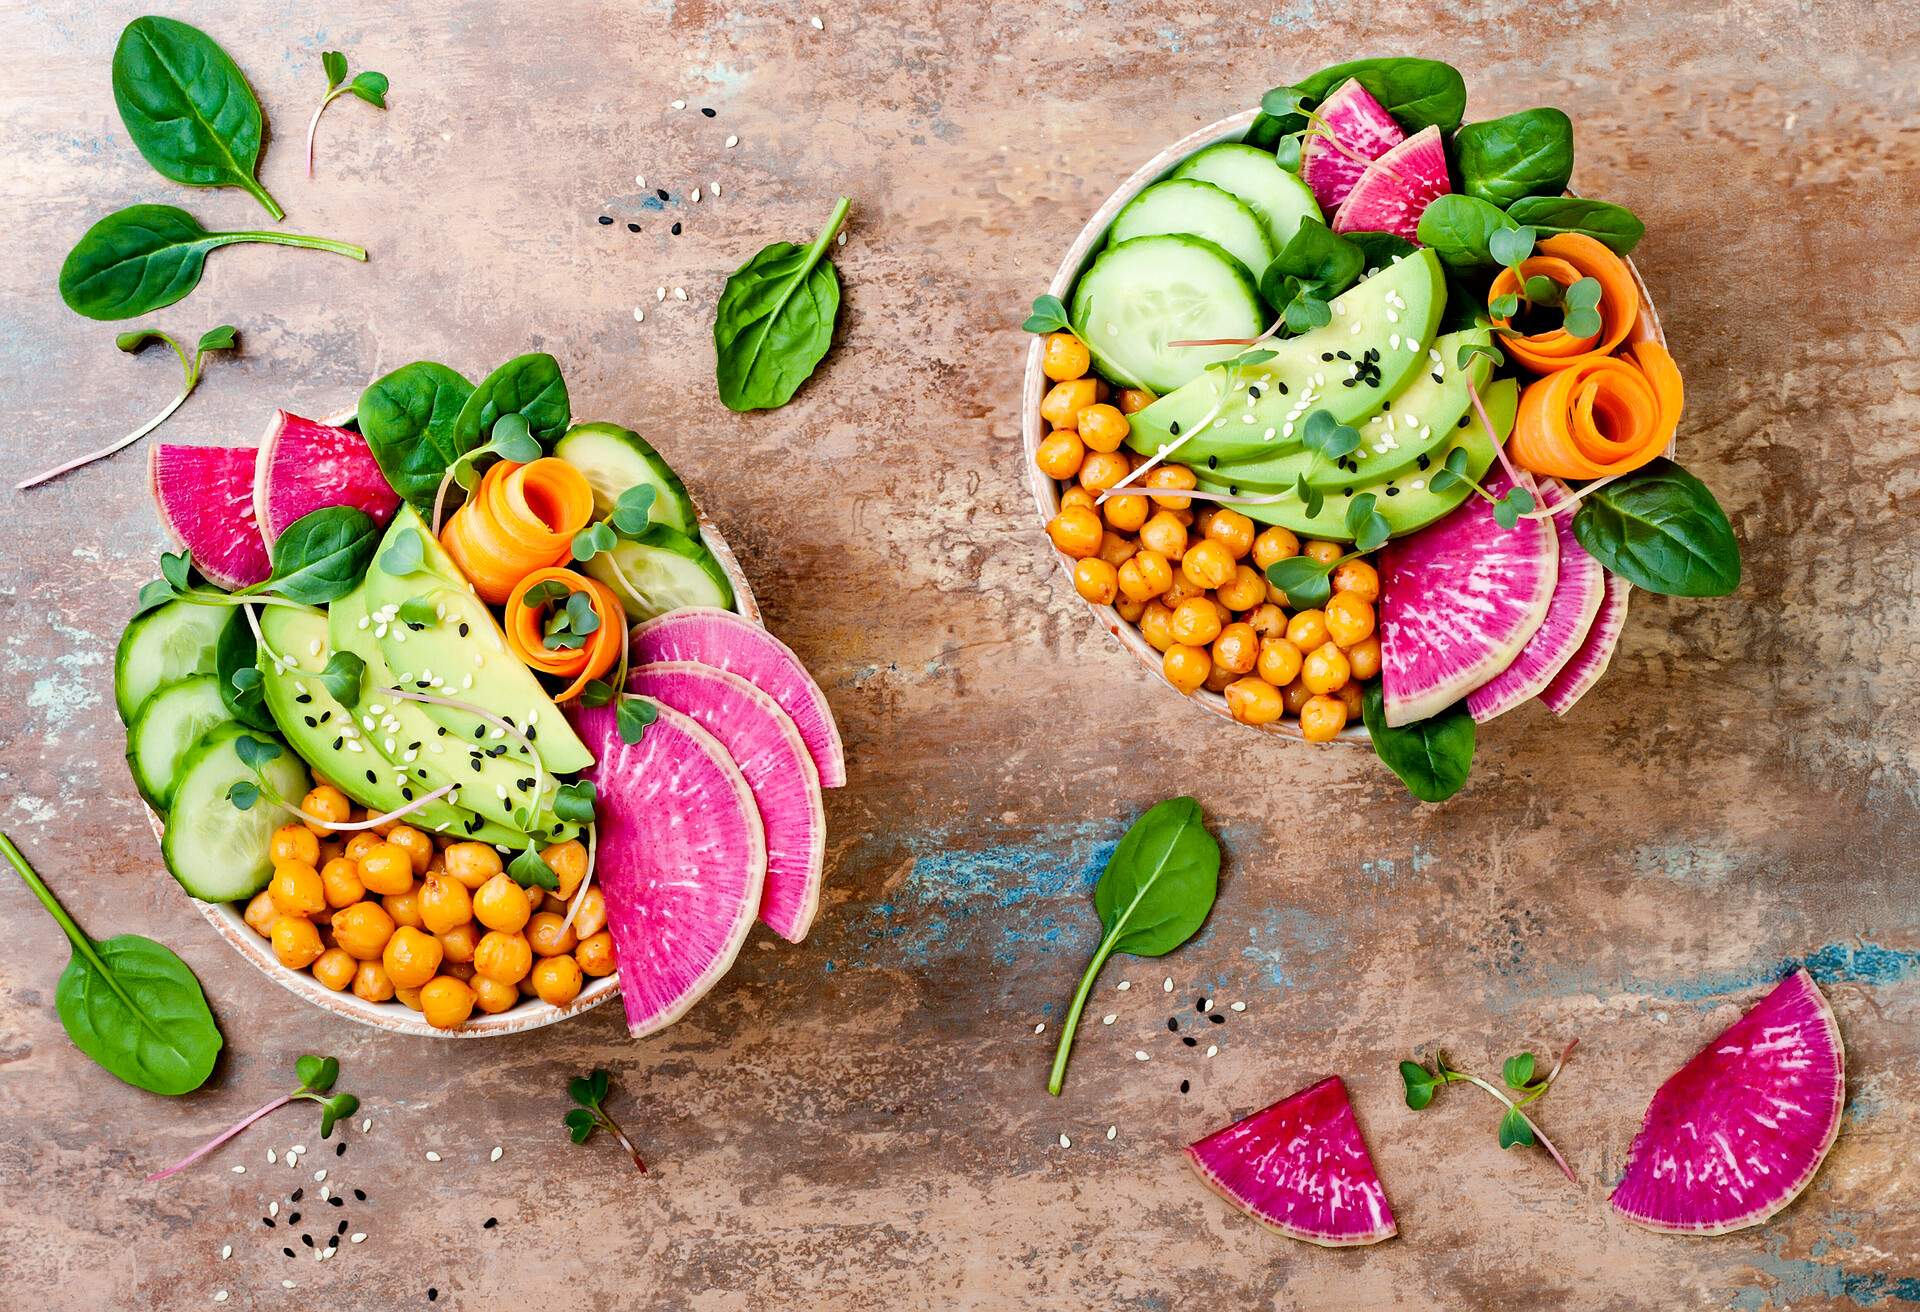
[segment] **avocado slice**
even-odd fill
[[[1289,454],[1300,449],[1304,417],[1313,410],[1327,410],[1341,423],[1351,423],[1395,397],[1422,373],[1445,302],[1444,277],[1433,251],[1423,248],[1362,281],[1332,301],[1332,322],[1291,339],[1274,339],[1259,349],[1274,351],[1274,358],[1238,370],[1233,391],[1203,432],[1191,436],[1178,450],[1179,459],[1191,465]],[[1128,446],[1142,454],[1156,454],[1216,409],[1228,372],[1218,365],[1131,416]],[[1374,366],[1355,376],[1361,362]]]
[[[405,753],[423,751],[378,730],[362,730],[355,714],[339,702],[316,676],[333,654],[328,617],[288,607],[267,606],[259,620],[267,645],[289,663],[283,668],[262,651],[259,663],[265,703],[280,731],[297,754],[359,804],[384,814],[412,803],[416,797],[458,780],[450,774],[401,760]],[[526,843],[524,835],[483,821],[471,811],[442,798],[410,813],[409,822],[434,832],[463,834],[488,842]],[[391,756],[382,748],[385,741],[396,741],[396,750]]]
[[[1475,494],[1463,484],[1437,493],[1426,484],[1431,470],[1441,467],[1453,448],[1467,451],[1467,475],[1478,483],[1496,459],[1494,442],[1476,416],[1465,428],[1453,428],[1453,437],[1439,450],[1393,478],[1326,496],[1319,515],[1310,517],[1299,501],[1289,500],[1264,505],[1237,503],[1233,508],[1259,522],[1285,527],[1304,537],[1350,542],[1352,535],[1345,526],[1345,513],[1354,496],[1370,492],[1376,496],[1375,509],[1386,518],[1393,536],[1401,536],[1435,522]],[[1504,378],[1490,385],[1481,397],[1503,443],[1512,427],[1518,403],[1518,383]],[[1196,471],[1198,488],[1219,493],[1245,492],[1249,490],[1229,481],[1224,467],[1218,471]]]

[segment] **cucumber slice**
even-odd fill
[[[702,543],[661,525],[651,525],[633,540],[622,539],[611,551],[596,556],[584,566],[589,573],[611,588],[620,598],[629,618],[636,623],[673,610],[689,607],[715,607],[731,610],[734,604],[733,590],[717,560]]]
[[[193,897],[212,902],[228,902],[250,897],[265,887],[273,874],[269,848],[272,832],[290,817],[263,796],[245,811],[234,805],[227,794],[234,783],[254,780],[253,772],[240,760],[234,744],[243,734],[270,741],[270,736],[229,721],[210,730],[188,753],[177,774],[173,797],[167,813],[161,853],[171,874]],[[297,802],[312,786],[306,765],[284,748],[262,771],[266,782],[282,797]]]
[[[217,675],[207,674],[176,681],[160,688],[143,702],[128,729],[126,756],[136,785],[145,801],[164,812],[172,798],[176,772],[190,749],[214,726],[231,719],[220,693]]]
[[[577,425],[568,431],[555,446],[553,454],[578,468],[593,490],[596,516],[609,514],[621,492],[643,483],[655,487],[656,496],[648,519],[690,536],[698,536],[697,519],[684,485],[664,459],[638,434],[612,423],[599,422]]]
[[[1119,213],[1108,230],[1108,244],[1115,244],[1140,236],[1185,233],[1212,241],[1244,264],[1257,281],[1277,252],[1259,217],[1244,203],[1218,186],[1194,178],[1177,178],[1156,183],[1140,193]]]
[[[228,616],[226,606],[173,601],[136,617],[126,627],[116,651],[114,670],[115,694],[118,711],[123,722],[130,724],[143,702],[163,685],[196,675],[216,672],[216,645],[220,631]]]
[[[1198,377],[1208,365],[1234,357],[1242,348],[1237,346],[1169,347],[1167,342],[1190,339],[1251,339],[1264,329],[1257,286],[1247,267],[1214,242],[1187,234],[1139,236],[1107,247],[1081,278],[1075,291],[1072,318],[1099,367],[1108,379],[1163,395]]]
[[[1322,213],[1309,187],[1300,178],[1280,167],[1273,154],[1242,143],[1220,143],[1195,153],[1175,169],[1173,178],[1192,178],[1212,184],[1240,199],[1261,219],[1277,252],[1287,244],[1304,217],[1323,218]]]

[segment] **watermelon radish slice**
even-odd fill
[[[1381,688],[1387,725],[1400,726],[1427,719],[1496,677],[1508,667],[1542,625],[1552,601],[1558,571],[1555,529],[1545,520],[1522,518],[1512,530],[1499,527],[1486,500],[1473,495],[1459,508],[1421,532],[1390,541],[1377,556],[1380,581]],[[1495,470],[1482,484],[1496,500],[1512,485],[1504,472]]]
[[[1210,1187],[1257,1221],[1289,1237],[1325,1246],[1362,1246],[1392,1237],[1398,1229],[1340,1078],[1335,1075],[1193,1143],[1185,1150],[1191,1166]]]
[[[797,727],[772,698],[738,675],[692,662],[664,662],[633,667],[625,687],[686,714],[720,741],[739,768],[752,792],[766,836],[767,870],[758,918],[789,942],[802,942],[818,908],[824,867],[825,819],[817,771]]]
[[[256,467],[253,491],[255,516],[269,548],[289,525],[315,509],[344,504],[362,510],[383,525],[400,503],[364,439],[354,431],[331,427],[277,409],[263,438]]]
[[[630,1035],[641,1038],[676,1022],[728,971],[742,946],[760,904],[767,859],[760,819],[748,784],[721,743],[689,717],[656,702],[657,716],[634,745],[622,741],[613,707],[577,709],[574,725],[598,762],[582,776],[595,781],[598,824],[595,877],[604,892]]]
[[[1506,669],[1467,696],[1468,711],[1476,722],[1487,722],[1541,693],[1582,646],[1598,612],[1605,592],[1604,570],[1574,538],[1571,514],[1553,518],[1558,556],[1557,577],[1546,619]],[[1544,479],[1538,484],[1539,502],[1545,509],[1561,504],[1571,492],[1557,479]]]
[[[693,661],[737,674],[771,696],[796,725],[814,761],[822,787],[837,788],[846,783],[844,752],[836,722],[822,691],[793,652],[763,628],[731,612],[711,607],[686,607],[638,624],[631,632],[633,652],[636,662]]]
[[[1420,215],[1431,201],[1451,189],[1444,147],[1437,127],[1431,125],[1387,151],[1366,168],[1338,210],[1331,226],[1335,232],[1384,231],[1414,241]]]
[[[1324,213],[1334,213],[1355,186],[1370,162],[1405,140],[1405,134],[1389,114],[1357,79],[1349,79],[1323,101],[1315,112],[1338,142],[1315,130],[1304,134],[1298,176],[1310,186]]]
[[[255,517],[253,491],[256,448],[201,447],[158,443],[149,448],[149,484],[162,521],[172,538],[191,553],[194,564],[209,581],[230,591],[265,581],[272,569]]]
[[[1655,1093],[1631,1150],[1625,1174],[1610,1198],[1613,1208],[1632,1223],[1671,1233],[1719,1234],[1759,1224],[1786,1207],[1810,1182],[1837,1136],[1845,1098],[1844,1050],[1833,1012],[1806,970],[1800,968],[1709,1044]]]
[[[1619,576],[1606,572],[1604,579],[1604,592],[1598,612],[1580,648],[1540,694],[1540,699],[1556,715],[1564,715],[1607,671],[1625,624],[1631,586]]]

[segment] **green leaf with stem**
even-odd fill
[[[1029,314],[1022,324],[1023,331],[1035,334],[1047,334],[1072,331],[1065,305],[1058,297],[1049,294],[1035,297]]]
[[[1507,1059],[1503,1066],[1503,1079],[1510,1089],[1525,1090],[1532,1083],[1535,1071],[1536,1059],[1532,1052],[1523,1052]]]
[[[1408,1106],[1416,1111],[1429,1106],[1437,1089],[1447,1083],[1462,1082],[1473,1084],[1500,1102],[1505,1109],[1496,1132],[1501,1148],[1538,1145],[1544,1147],[1566,1178],[1577,1183],[1577,1177],[1557,1148],[1523,1108],[1544,1096],[1559,1076],[1578,1041],[1570,1041],[1550,1071],[1538,1080],[1533,1079],[1535,1062],[1531,1053],[1523,1053],[1509,1059],[1503,1066],[1503,1077],[1510,1087],[1525,1094],[1517,1101],[1486,1079],[1448,1067],[1443,1055],[1436,1053],[1432,1069],[1412,1060],[1398,1063]]]
[[[229,788],[227,796],[230,803],[240,811],[250,810],[258,801],[261,795],[260,787],[250,780],[235,781]]]
[[[335,650],[317,677],[324,688],[336,701],[349,710],[356,708],[360,702],[366,666],[362,658],[351,652]]]
[[[573,1077],[568,1084],[569,1098],[575,1105],[562,1117],[572,1143],[579,1145],[587,1143],[597,1131],[604,1130],[619,1141],[641,1173],[645,1173],[646,1168],[637,1150],[624,1131],[606,1110],[604,1105],[610,1088],[610,1075],[605,1069],[597,1069],[588,1076]]]
[[[337,1057],[306,1054],[297,1059],[295,1072],[298,1083],[294,1089],[270,1101],[174,1164],[145,1178],[150,1183],[166,1179],[198,1161],[268,1114],[294,1101],[310,1101],[321,1108],[321,1138],[328,1138],[338,1122],[354,1114],[360,1107],[360,1100],[353,1094],[331,1092],[341,1070]]]
[[[530,845],[512,860],[507,867],[507,872],[512,879],[523,887],[535,886],[545,889],[556,889],[560,886],[557,874],[541,855],[537,848]]]
[[[590,780],[580,780],[575,782],[562,785],[557,791],[553,804],[553,812],[559,819],[582,825],[594,823],[597,792],[595,783]]]
[[[351,94],[378,109],[387,109],[385,97],[389,87],[389,80],[381,73],[369,71],[356,75],[351,82],[347,81],[348,64],[344,55],[336,51],[326,51],[322,55],[323,70],[327,79],[327,91],[311,115],[306,140],[306,170],[310,180],[314,175],[314,147],[318,123],[327,106],[340,96]]]
[[[657,489],[651,483],[642,483],[630,487],[621,493],[609,517],[614,528],[623,534],[636,534],[644,531],[650,522],[651,512],[657,496]]]
[[[630,745],[637,744],[641,741],[646,728],[657,719],[658,709],[652,701],[641,697],[623,696],[619,699],[616,709],[616,719],[617,729],[622,741]]]
[[[1489,253],[1497,263],[1515,271],[1518,277],[1518,266],[1533,253],[1537,240],[1537,233],[1533,228],[1525,226],[1510,228],[1498,228],[1487,235],[1487,245]]]
[[[392,544],[380,557],[380,568],[393,577],[404,577],[419,571],[424,563],[424,547],[418,530],[407,528],[396,535]]]

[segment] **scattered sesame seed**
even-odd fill
[[[290,1279],[283,1279],[281,1284],[284,1289],[293,1289],[297,1286],[294,1281]]]
[[[1061,1133],[1058,1140],[1060,1148],[1071,1148],[1071,1140],[1067,1134]]]
[[[221,1252],[221,1261],[230,1260],[233,1250],[231,1245],[223,1245]]]
[[[216,1303],[225,1303],[229,1297],[229,1291],[222,1289],[213,1294],[213,1301]]]
[[[682,235],[683,227],[681,223],[677,222],[672,225],[670,232],[675,236]]]
[[[1102,1023],[1105,1025],[1111,1025],[1115,1022],[1117,1018],[1116,1014],[1110,1013],[1103,1016]]]
[[[603,215],[598,216],[598,223],[603,226],[608,226],[612,225],[614,221],[611,216]]]
[[[349,1236],[349,1242],[356,1245],[364,1242],[367,1236],[364,1232],[356,1232]]]
[[[710,107],[702,107],[700,112],[704,117],[711,118],[716,117],[716,111]]]
[[[231,1168],[232,1173],[237,1174],[242,1174],[246,1173],[246,1168],[242,1165],[236,1165]]]
[[[364,1133],[369,1132],[371,1125],[371,1118],[363,1118],[360,1129]]]
[[[275,1150],[270,1148],[266,1153],[266,1160],[268,1164],[276,1164],[278,1159]]]
[[[675,286],[672,293],[675,299],[683,302],[688,299],[687,294],[684,287]]]
[[[1131,988],[1130,981],[1123,980],[1118,983],[1116,987],[1117,991],[1125,992]]]
[[[739,136],[730,134],[726,139],[725,144],[726,148],[731,149],[737,147],[739,140]]]
[[[820,17],[816,16],[811,16],[808,21],[811,27],[817,30],[823,30],[824,25]]]
[[[695,187],[691,193],[690,198],[693,203],[697,204],[700,202],[702,193],[700,187]]]
[[[1219,1050],[1217,1045],[1209,1045],[1205,1055],[1209,1058],[1216,1056]]]
[[[636,174],[635,178],[636,186],[644,191],[645,188],[645,179],[643,174]]]
[[[489,1217],[483,1224],[483,1229],[490,1230],[497,1227],[498,1223],[497,1218],[493,1217]]]
[[[1035,1024],[1033,1033],[1039,1034],[1045,1031],[1045,1022]]]
[[[1110,1125],[1106,1133],[1106,1138],[1110,1141],[1114,1140],[1117,1136],[1117,1126]]]
[[[711,194],[718,199],[722,194],[722,185],[720,181],[716,180],[711,185]]]
[[[431,1163],[438,1163],[442,1160],[440,1155],[434,1151],[427,1151],[424,1158]]]
[[[847,239],[847,234],[843,231],[836,237],[836,244],[840,246],[845,246]]]
[[[636,306],[633,310],[633,317],[636,322],[644,322],[645,315],[642,308]]]
[[[630,233],[638,233],[642,231],[641,226],[636,222],[629,222],[625,225]]]
[[[1180,1092],[1183,1094],[1190,1092],[1191,1085],[1189,1080],[1183,1079],[1180,1084]]]
[[[271,1217],[277,1216],[279,1212],[279,1203],[275,1201],[270,1203],[268,1211],[268,1215]]]
[[[500,1146],[495,1146],[491,1151],[489,1157],[490,1162],[496,1162],[500,1160],[503,1154],[503,1148]]]
[[[1136,1060],[1142,1062],[1146,1062],[1150,1060],[1149,1054],[1143,1050],[1136,1050],[1135,1055]]]
[[[320,1191],[319,1196],[322,1201],[332,1201],[332,1195],[330,1186],[323,1186]]]
[[[680,110],[686,108],[686,102],[682,99],[676,99],[671,102],[671,107],[675,110]]]
[[[1174,991],[1174,984],[1170,975],[1163,980],[1163,992],[1170,993]]]

